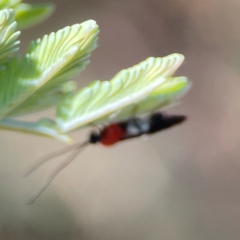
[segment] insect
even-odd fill
[[[90,144],[95,144],[99,143],[105,146],[111,146],[119,142],[134,138],[141,137],[139,136],[153,134],[181,123],[186,120],[186,116],[182,115],[170,115],[161,112],[157,112],[152,114],[146,118],[142,118],[134,117],[124,121],[110,124],[98,131],[92,131],[89,136],[89,137],[85,142],[81,143],[74,144],[57,152],[48,155],[38,161],[27,173],[27,176],[37,169],[43,164],[49,160],[57,156],[68,152],[73,151],[71,155],[54,170],[40,190],[37,193],[28,203],[31,204],[39,197],[50,184],[60,171],[62,170],[71,163],[83,148]]]

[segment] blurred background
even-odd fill
[[[120,0],[116,1],[108,0],[52,0],[56,5],[56,11],[48,20],[37,26],[23,32],[21,36],[21,51],[25,50],[29,41],[61,28],[90,19],[96,20],[100,27],[99,46],[92,54],[91,63],[77,79],[80,87],[96,79],[104,80],[110,78],[121,69],[129,67],[151,56],[163,56],[176,52],[183,53],[187,59],[176,74],[188,76],[192,83],[192,89],[182,100],[182,104],[170,109],[168,112],[186,114],[189,118],[185,124],[164,132],[151,136],[148,140],[137,139],[122,143],[108,149],[101,146],[90,146],[66,169],[58,176],[49,188],[34,205],[28,206],[26,202],[38,188],[62,158],[56,159],[27,179],[22,177],[28,166],[35,160],[49,152],[62,148],[63,144],[53,140],[19,133],[1,131],[0,142],[0,239],[7,240],[69,240],[81,239],[86,240],[146,240],[240,240],[240,136],[239,132],[240,112],[240,29],[240,2],[236,0],[223,1],[217,0]],[[87,139],[88,131],[83,130],[72,135],[77,142]],[[38,117],[31,115],[31,120]]]

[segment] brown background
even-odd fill
[[[30,40],[72,24],[81,22],[88,19],[95,19],[100,26],[99,45],[91,57],[91,63],[81,76],[77,78],[80,87],[95,79],[109,79],[120,70],[133,65],[150,56],[163,56],[175,52],[183,53],[187,59],[177,74],[189,76],[193,84],[192,88],[180,105],[170,110],[171,112],[184,113],[189,116],[189,121],[183,125],[151,137],[146,141],[139,139],[120,144],[115,147],[107,149],[100,146],[89,147],[74,163],[61,173],[44,195],[34,205],[29,207],[25,203],[57,164],[60,158],[45,167],[28,179],[22,178],[24,171],[34,160],[51,151],[60,148],[64,145],[53,140],[21,134],[1,131],[0,142],[0,239],[29,240],[67,239],[138,240],[240,240],[240,154],[239,150],[240,138],[239,132],[240,112],[240,3],[236,0],[222,1],[218,0],[118,0],[73,0],[63,1],[55,0],[57,7],[54,15],[46,21],[36,27],[23,32],[21,36],[22,53]],[[76,141],[85,139],[88,131],[80,131],[74,134]],[[29,119],[37,119],[37,114]]]

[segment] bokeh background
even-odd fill
[[[77,239],[90,240],[159,240],[240,240],[240,136],[239,132],[240,114],[240,13],[240,2],[236,0],[223,1],[219,0],[115,0],[53,0],[57,7],[53,16],[43,23],[22,33],[21,38],[21,48],[23,53],[31,39],[35,39],[65,26],[91,19],[95,19],[100,26],[99,45],[91,57],[91,63],[77,79],[80,87],[96,79],[109,79],[120,70],[133,65],[151,56],[164,56],[177,51],[187,57],[177,75],[187,75],[192,82],[192,90],[182,99],[182,104],[169,110],[169,112],[186,114],[190,118],[185,124],[150,137],[147,141],[137,139],[120,144],[108,149],[101,146],[92,146],[85,150],[77,160],[61,173],[41,198],[32,207],[25,204],[61,159],[56,159],[27,179],[22,177],[24,172],[32,162],[47,153],[65,146],[54,140],[11,132],[1,131],[0,140],[0,239],[7,240],[73,240]],[[77,142],[86,139],[88,132],[83,130],[73,134]],[[33,120],[38,115],[29,117]]]

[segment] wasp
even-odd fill
[[[120,142],[128,140],[133,138],[137,138],[146,135],[150,135],[161,131],[183,122],[186,120],[186,116],[182,115],[176,115],[168,114],[161,112],[157,112],[152,114],[146,118],[134,117],[127,120],[114,123],[108,125],[100,129],[90,132],[88,139],[82,143],[77,143],[53,153],[50,154],[41,159],[32,166],[29,170],[26,175],[28,176],[46,162],[51,159],[55,157],[68,152],[72,152],[67,159],[63,162],[53,171],[37,194],[33,196],[28,203],[31,204],[39,197],[50,184],[58,174],[61,171],[73,161],[83,148],[84,149],[87,145],[94,144],[101,144],[109,147],[114,145]]]

